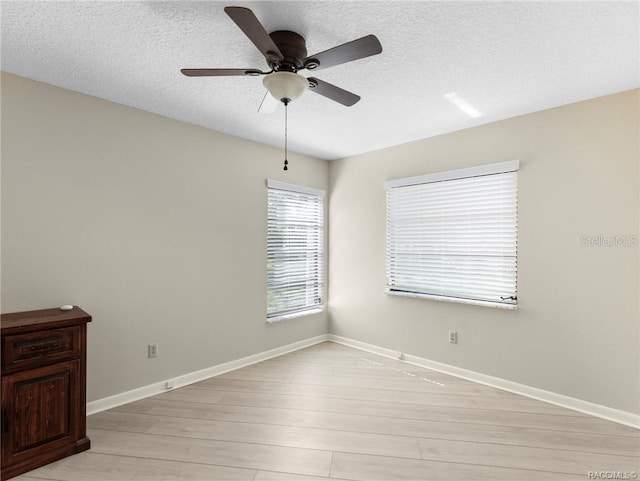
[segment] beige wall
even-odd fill
[[[640,408],[640,367],[639,256],[637,247],[581,247],[581,236],[639,235],[639,91],[635,90],[553,109],[333,162],[330,171],[330,332],[336,334],[637,414]],[[385,180],[490,163],[520,158],[519,187],[519,252],[518,291],[520,308],[515,311],[385,295]],[[458,330],[459,344],[447,344],[447,330]]]
[[[328,169],[327,162],[290,154],[291,170],[284,174],[280,150],[11,75],[2,74],[2,313],[77,303],[94,316],[89,328],[88,397],[90,401],[325,333],[327,328],[325,313],[270,325],[266,324],[266,178],[272,178],[327,189]],[[147,360],[147,343],[159,343],[159,358]]]

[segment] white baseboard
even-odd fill
[[[640,415],[612,408],[567,396],[480,373],[412,355],[404,354],[399,358],[401,352],[339,336],[328,334],[328,340],[337,343],[418,366],[430,369],[485,385],[493,387],[583,413],[625,425],[640,429]]]
[[[167,380],[173,382],[173,389],[191,384],[237,369],[326,341],[330,341],[389,358],[399,360],[400,352],[355,340],[331,334],[324,334],[242,358],[162,381],[87,403],[87,415],[95,414],[99,412],[165,392]],[[403,354],[401,361],[507,391],[576,411],[640,429],[640,415],[608,407],[488,375],[408,354]]]
[[[249,356],[176,377],[151,384],[87,403],[87,415],[95,414],[102,411],[162,393],[167,391],[166,385],[167,381],[173,381],[173,389],[191,384],[234,370],[288,353],[308,347],[328,340],[328,335],[324,334]]]

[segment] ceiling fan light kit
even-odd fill
[[[265,76],[263,80],[263,84],[274,98],[279,101],[283,101],[286,99],[289,101],[295,100],[301,96],[309,86],[309,81],[301,75],[296,73],[285,71],[278,71]]]
[[[286,147],[286,108],[289,102],[298,98],[309,88],[315,93],[346,106],[352,106],[360,100],[359,96],[329,83],[316,78],[307,78],[297,73],[301,69],[319,70],[381,53],[382,47],[378,39],[372,34],[307,57],[306,43],[304,37],[294,32],[286,30],[275,31],[269,34],[252,11],[248,8],[228,6],[224,9],[227,14],[261,52],[271,70],[267,72],[252,68],[232,69],[227,68],[185,69],[180,70],[186,76],[192,77],[215,76],[257,76],[264,75],[263,84],[272,96],[285,105],[285,163],[284,170],[287,170]]]

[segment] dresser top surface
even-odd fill
[[[76,305],[70,310],[62,310],[57,308],[2,314],[0,321],[0,328],[2,335],[10,334],[16,331],[47,329],[85,323],[91,321],[91,316]]]

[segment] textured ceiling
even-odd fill
[[[323,159],[340,158],[547,108],[638,87],[640,73],[639,2],[396,2],[217,2],[155,1],[140,2],[2,1],[1,67],[4,71],[267,144],[283,146],[283,107],[268,116],[256,113],[265,91],[260,77],[187,78],[180,74],[180,68],[225,67],[267,69],[264,58],[223,11],[226,4],[251,8],[268,31],[289,29],[304,35],[310,55],[368,34],[376,34],[384,48],[380,55],[319,71],[313,75],[360,95],[363,99],[350,109],[309,91],[289,106],[289,149]],[[454,104],[456,98],[466,102],[480,114],[473,118]]]

